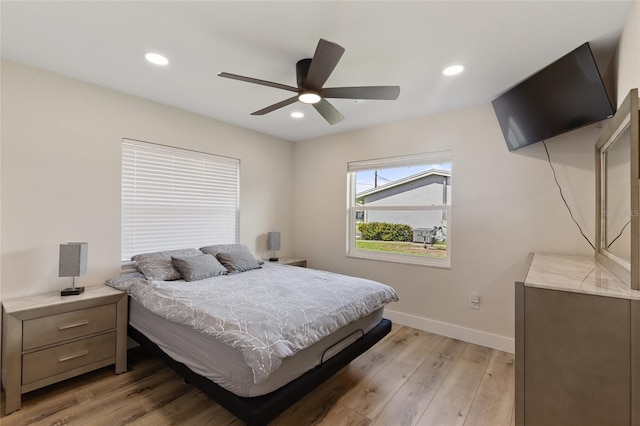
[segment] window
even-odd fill
[[[211,244],[238,242],[239,160],[235,159],[127,139],[122,140],[122,238],[121,257],[123,262],[129,261],[132,255],[145,252],[195,247]]]
[[[450,268],[451,197],[452,155],[451,151],[432,153],[348,163],[348,240],[347,255],[352,257]]]

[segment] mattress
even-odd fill
[[[253,372],[239,351],[209,335],[201,333],[187,326],[169,321],[149,311],[130,297],[129,324],[157,345],[168,355],[175,360],[184,364],[194,372],[214,382],[230,392],[242,397],[253,397],[269,393],[281,387],[334,355],[372,329],[382,320],[383,308],[379,308],[368,315],[348,324],[326,337],[292,356],[285,358],[279,368],[266,379],[255,384]]]

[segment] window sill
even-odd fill
[[[443,259],[412,256],[398,255],[363,251],[359,250],[352,250],[346,254],[346,258],[350,258],[384,262],[426,267],[451,270],[451,265],[450,258]]]

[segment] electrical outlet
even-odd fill
[[[469,308],[474,309],[479,309],[480,307],[480,297],[479,295],[475,293],[471,293],[469,299]]]

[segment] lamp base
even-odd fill
[[[84,287],[74,287],[70,288],[66,288],[62,290],[61,291],[61,296],[78,295],[84,292]]]

